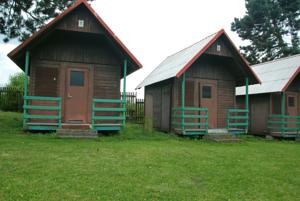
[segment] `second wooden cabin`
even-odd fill
[[[249,129],[252,134],[263,135],[269,134],[274,136],[287,137],[294,137],[300,132],[300,59],[300,55],[296,55],[252,66],[251,67],[256,74],[261,79],[262,83],[260,84],[249,86],[249,102],[250,120],[249,118],[250,125]],[[239,107],[243,108],[245,99],[245,87],[239,87],[236,89],[237,99],[237,103]]]
[[[244,109],[236,110],[235,95],[235,87],[250,84],[255,84],[260,82],[245,60],[240,54],[223,29],[194,44],[166,58],[137,88],[145,87],[145,118],[153,122],[153,127],[163,131],[173,131],[185,135],[196,135],[207,134],[209,129],[226,128],[230,130],[237,130],[241,132],[247,132],[248,126],[248,115],[247,102]]]

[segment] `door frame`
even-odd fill
[[[87,105],[87,109],[86,116],[87,114],[86,123],[90,124],[91,123],[92,113],[92,104],[93,94],[94,88],[93,90],[94,82],[94,65],[90,64],[78,63],[67,62],[63,62],[61,65],[61,69],[60,78],[61,82],[60,87],[60,95],[62,98],[62,122],[65,123],[66,121],[66,114],[65,116],[66,110],[66,99],[68,95],[67,92],[68,81],[67,77],[68,69],[72,68],[73,69],[83,69],[88,70],[89,75],[88,76],[88,87],[87,95],[88,93]]]
[[[196,83],[197,97],[194,98],[197,98],[197,107],[204,107],[201,105],[202,93],[202,86],[205,85],[214,85],[216,90],[215,93],[216,97],[215,97],[214,101],[216,101],[216,106],[215,110],[216,110],[215,122],[215,126],[210,127],[212,126],[209,123],[209,118],[208,120],[209,128],[218,128],[218,114],[219,116],[218,107],[218,80],[210,79],[196,79]],[[212,116],[211,114],[210,116],[210,111],[208,107],[208,117]]]

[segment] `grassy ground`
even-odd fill
[[[300,144],[289,141],[267,141],[250,137],[244,142],[232,144],[213,143],[200,140],[193,140],[160,133],[146,133],[138,126],[130,125],[128,129],[119,135],[101,137],[96,140],[73,140],[59,139],[54,135],[23,134],[21,127],[21,116],[17,114],[0,112],[0,200],[189,200],[300,200]]]

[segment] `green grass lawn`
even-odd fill
[[[29,134],[23,133],[21,126],[21,114],[0,112],[0,200],[125,200],[248,200],[300,200],[300,144],[290,141],[268,141],[247,136],[245,142],[224,144],[183,138],[157,132],[149,133],[144,132],[139,126],[131,125],[121,134],[103,137],[92,140],[58,139],[55,135]]]

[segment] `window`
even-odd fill
[[[70,86],[84,86],[84,72],[80,71],[71,71],[70,76]]]
[[[220,52],[221,50],[221,45],[218,44],[217,47],[217,51]]]
[[[202,89],[202,98],[211,98],[211,86],[203,86]]]
[[[84,20],[78,20],[78,26],[79,28],[83,28],[84,26]]]
[[[290,107],[294,107],[295,105],[295,98],[293,97],[288,97],[288,106]]]

